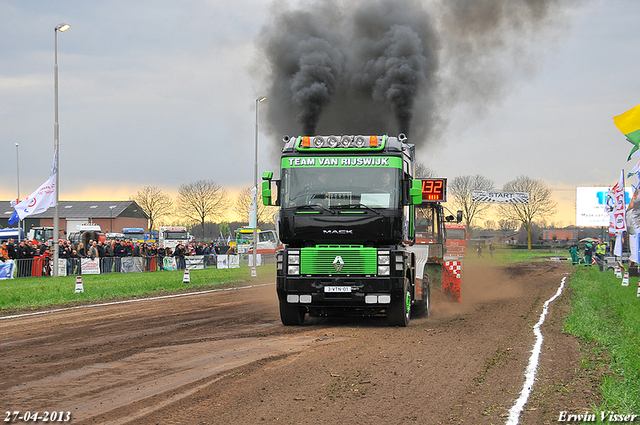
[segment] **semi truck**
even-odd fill
[[[371,316],[385,315],[390,326],[408,326],[412,311],[428,315],[430,311],[430,285],[442,269],[445,243],[444,218],[442,205],[444,188],[434,197],[434,183],[442,183],[443,179],[414,180],[415,145],[408,143],[405,134],[394,137],[383,135],[357,135],[284,137],[280,163],[280,179],[273,179],[273,172],[263,173],[263,204],[279,206],[276,225],[283,248],[276,253],[277,269],[276,284],[281,320],[284,325],[302,325],[306,316],[355,315]],[[430,242],[415,246],[415,216],[416,206],[429,215],[433,237]]]
[[[133,242],[143,243],[146,241],[145,234],[145,230],[142,228],[123,228],[122,233],[124,234],[124,238],[127,239],[131,240]]]
[[[84,243],[85,248],[89,249],[88,248],[90,241],[102,241],[103,243],[107,241],[106,234],[102,233],[101,226],[93,223],[84,223],[76,226],[76,231],[68,234],[68,240],[72,243]]]
[[[466,226],[460,223],[445,223],[445,227],[447,235],[446,253],[447,257],[454,257],[464,259],[466,255],[467,248],[468,234],[466,230]]]
[[[7,241],[10,239],[14,239],[15,243],[19,241],[25,240],[25,237],[23,229],[9,227],[7,228],[0,229],[0,241]]]
[[[186,227],[182,226],[164,226],[159,228],[158,233],[158,244],[164,246],[164,248],[173,249],[181,243],[186,246],[191,241],[191,237],[188,232]]]
[[[145,232],[144,228],[123,228],[122,233],[124,239],[129,239],[133,242],[144,243],[157,243],[157,233],[152,231]]]
[[[257,229],[258,242],[257,253],[262,254],[274,254],[279,244],[276,232],[272,230],[265,230]],[[254,240],[254,229],[251,227],[241,227],[236,230],[235,246],[238,253],[243,254],[252,252]]]

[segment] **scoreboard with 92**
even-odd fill
[[[422,179],[422,202],[446,202],[446,178],[428,178],[426,179]]]

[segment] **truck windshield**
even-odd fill
[[[447,239],[465,240],[465,230],[463,229],[458,229],[448,228],[446,229]]]
[[[183,239],[187,239],[187,232],[185,231],[165,231],[164,234],[164,239],[171,240]]]
[[[343,168],[337,167],[331,168],[300,167],[302,168],[283,168],[281,178],[282,200],[281,205],[286,208],[308,205],[318,205],[328,208],[343,208],[358,207],[381,208],[399,208],[401,201],[401,170],[397,168],[381,167]]]
[[[140,232],[124,232],[125,238],[133,240],[144,240],[144,233]]]
[[[253,241],[253,235],[252,231],[251,233],[238,232],[237,241],[237,243],[243,244],[247,244]]]

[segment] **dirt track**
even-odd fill
[[[432,318],[413,319],[408,328],[387,328],[385,319],[310,319],[304,327],[285,327],[280,324],[274,285],[148,301],[61,311],[33,316],[0,320],[0,411],[70,411],[75,424],[254,424],[354,424],[441,424],[502,424],[521,390],[534,339],[532,326],[538,321],[544,302],[551,297],[570,268],[558,263],[548,262],[500,268],[483,265],[464,269],[461,303],[450,303],[437,293],[433,294]],[[579,367],[578,345],[575,339],[562,333],[561,322],[569,307],[566,291],[552,306],[542,331],[545,336],[536,385],[519,423],[524,424],[555,423],[561,410],[583,412],[599,398],[584,370]]]

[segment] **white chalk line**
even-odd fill
[[[7,316],[1,316],[0,320],[18,318],[39,315],[71,310],[106,306],[129,303],[155,300],[173,298],[196,295],[225,291],[247,289],[264,286],[273,285],[273,283],[269,283],[267,284],[261,284],[239,287],[223,288],[201,291],[168,295],[118,301],[95,304],[82,305],[78,306],[55,309]]]
[[[536,339],[525,375],[525,383],[518,399],[513,407],[509,411],[509,418],[505,425],[517,425],[521,413],[529,398],[535,379],[543,338],[540,328],[544,322],[548,311],[549,304],[555,300],[562,292],[564,288],[566,277],[563,277],[560,286],[555,295],[545,302],[543,306],[543,311],[539,320],[534,327],[534,332]]]

